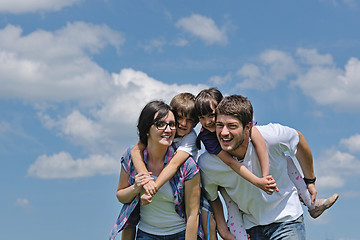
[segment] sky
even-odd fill
[[[341,196],[333,207],[316,220],[312,220],[304,207],[307,240],[360,240],[360,233],[354,226],[358,223],[360,192],[359,184],[360,178],[360,58],[360,2],[356,0],[252,1],[194,1],[52,0],[0,0],[0,227],[0,239],[84,239],[93,240],[106,239],[115,222],[121,207],[115,196],[120,170],[120,158],[125,149],[137,141],[136,123],[140,110],[149,100],[160,99],[169,102],[175,94],[186,91],[195,95],[204,88],[216,87],[225,95],[240,94],[249,98],[254,106],[255,118],[260,125],[272,122],[290,126],[302,132],[312,149],[319,198],[326,198],[337,192]]]

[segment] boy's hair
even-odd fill
[[[158,121],[169,114],[170,111],[172,111],[171,107],[163,101],[159,101],[155,100],[157,101],[152,101],[147,104],[146,105],[142,110],[138,120],[138,124],[137,126],[140,142],[147,146],[148,140],[148,134],[151,126]]]
[[[219,104],[223,97],[222,93],[217,89],[215,88],[208,88],[210,89],[205,89],[200,92],[196,97],[195,100],[195,108],[197,116],[200,116],[208,114],[212,112],[212,108],[210,107],[216,108],[218,104]]]
[[[179,113],[186,117],[191,118],[194,122],[193,127],[195,127],[196,126],[198,122],[198,118],[195,111],[195,97],[193,94],[186,92],[178,94],[174,96],[170,103],[170,105],[174,111],[176,118],[178,113]]]
[[[242,124],[244,128],[248,123],[252,123],[253,115],[253,108],[251,102],[247,98],[240,95],[232,95],[224,98],[223,99],[219,104],[216,109],[216,116],[220,115],[229,115],[237,118]]]

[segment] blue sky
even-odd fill
[[[317,181],[318,197],[327,197],[336,192],[340,194],[338,202],[320,218],[313,220],[305,213],[308,240],[360,240],[360,234],[354,226],[358,222],[360,193],[358,184],[360,172],[360,76],[360,3],[356,0],[270,1],[193,1],[37,0],[1,0],[0,5],[0,190],[0,239],[106,239],[117,217],[120,207],[115,195],[120,167],[119,158],[126,147],[134,144],[137,138],[135,125],[140,110],[149,100],[162,99],[168,102],[177,93],[187,91],[197,94],[201,89],[214,86],[226,94],[241,94],[250,98],[254,106],[256,120],[261,124],[276,122],[293,127],[303,133],[313,151]]]

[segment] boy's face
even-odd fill
[[[215,108],[212,107],[212,112],[205,115],[203,115],[199,116],[199,122],[201,123],[202,127],[210,131],[211,132],[215,132],[216,128],[215,123]]]
[[[178,128],[177,129],[177,136],[182,137],[188,134],[193,129],[194,121],[195,123],[194,119],[190,118],[189,116],[185,116],[180,112],[178,112],[177,115]]]

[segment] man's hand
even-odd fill
[[[271,175],[270,175],[260,178],[259,183],[258,181],[257,187],[258,187],[264,191],[268,194],[270,195],[276,191],[278,192],[279,190],[275,181]]]
[[[314,204],[316,200],[317,191],[315,187],[315,183],[310,183],[308,184],[307,185],[308,191],[310,192],[311,196],[311,204]]]

